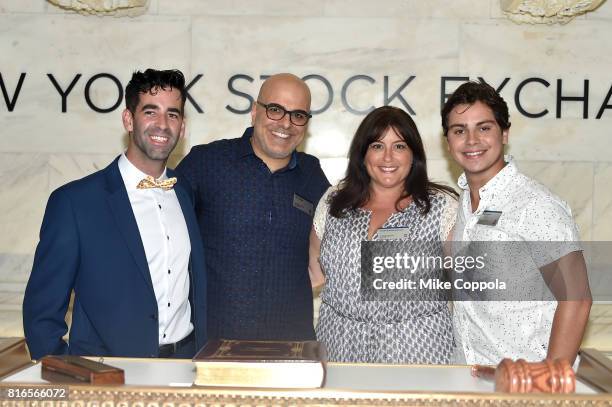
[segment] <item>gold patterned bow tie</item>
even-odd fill
[[[168,190],[172,189],[174,185],[177,181],[176,177],[169,178],[165,180],[156,180],[153,176],[148,176],[143,179],[138,183],[137,188],[138,189],[160,188],[164,190]]]

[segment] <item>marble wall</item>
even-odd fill
[[[84,16],[62,10],[42,0],[0,0],[0,71],[6,95],[0,102],[0,222],[4,233],[0,237],[0,318],[19,320],[21,293],[28,275],[46,200],[53,188],[103,167],[125,148],[125,137],[120,118],[121,107],[106,113],[96,113],[88,103],[99,109],[112,108],[120,94],[110,74],[124,86],[134,69],[179,67],[194,84],[189,92],[200,109],[188,102],[188,133],[171,162],[177,163],[192,145],[241,135],[251,117],[228,110],[247,110],[262,81],[261,76],[286,70],[307,77],[313,91],[313,109],[328,108],[313,118],[303,149],[318,156],[331,180],[342,177],[348,144],[363,115],[355,112],[386,103],[412,109],[426,145],[432,178],[454,185],[459,169],[450,162],[440,128],[439,111],[443,77],[482,77],[497,87],[509,78],[500,92],[510,104],[512,125],[508,152],[516,157],[520,167],[570,203],[584,240],[612,240],[612,133],[612,98],[606,100],[612,85],[612,42],[612,1],[564,26],[518,25],[507,20],[500,11],[499,0],[387,0],[379,3],[366,0],[314,0],[304,3],[269,1],[152,0],[147,14],[134,18]],[[62,109],[62,97],[49,78],[50,74],[64,92],[79,73]],[[556,99],[585,96],[585,79],[588,83],[588,96],[581,101],[562,100],[559,119]],[[20,323],[6,322],[0,334],[19,333]],[[549,112],[538,119],[524,116],[517,105],[516,98],[524,112]],[[450,93],[461,82],[447,81],[444,93]],[[602,308],[603,324],[612,324],[607,308]],[[22,74],[26,74],[17,97],[15,90]],[[530,78],[540,79],[520,87],[522,82]],[[612,349],[612,340],[603,344]]]

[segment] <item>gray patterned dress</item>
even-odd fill
[[[318,212],[324,211],[324,227],[320,223],[314,227],[321,240],[320,260],[326,279],[316,332],[318,340],[326,345],[330,361],[353,362],[428,364],[446,364],[450,362],[454,345],[449,307],[446,302],[423,301],[362,301],[360,297],[360,242],[366,239],[372,212],[360,209],[343,218],[338,219],[329,215],[325,194],[319,205]],[[442,256],[441,236],[446,236],[452,225],[445,227],[443,218],[453,217],[457,202],[445,194],[431,195],[432,208],[427,215],[422,215],[414,203],[401,212],[394,213],[383,226],[409,228],[412,241],[436,241],[441,243],[424,245],[430,249],[425,255]],[[377,240],[376,233],[371,240]]]

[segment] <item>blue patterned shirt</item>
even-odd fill
[[[208,279],[208,338],[276,340],[314,340],[312,295],[308,271],[308,247],[314,209],[329,184],[316,157],[300,152],[294,152],[287,167],[272,173],[261,159],[255,155],[250,142],[253,130],[249,127],[241,138],[222,140],[194,147],[176,169],[192,185],[200,230],[204,241]]]

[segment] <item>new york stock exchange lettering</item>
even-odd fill
[[[488,82],[513,103],[516,111],[523,116],[533,119],[542,118],[564,119],[564,107],[571,105],[581,107],[583,120],[612,118],[612,83],[602,83],[584,79],[543,78],[539,76],[523,77],[506,77],[500,81],[490,80],[482,76],[449,76],[440,76],[438,91],[440,106],[459,84],[466,81],[480,79]],[[124,95],[124,84],[112,73],[102,72],[86,77],[80,73],[47,73],[46,77],[34,76],[24,72],[17,75],[7,75],[0,72],[0,87],[3,98],[0,109],[10,113],[19,112],[23,86],[26,81],[35,81],[57,96],[57,112],[67,114],[74,106],[85,103],[92,112],[103,114],[112,112],[120,108]],[[324,89],[324,98],[313,101],[312,114],[322,114],[332,107],[334,103],[340,103],[347,112],[360,116],[365,115],[377,106],[393,104],[404,109],[413,116],[419,116],[419,95],[412,90],[419,79],[416,75],[394,76],[374,74],[354,74],[340,82],[331,80],[318,73],[303,75],[304,80],[311,86]],[[202,101],[195,98],[193,90],[202,85],[201,80],[205,74],[198,73],[187,80],[187,103],[199,114],[205,114],[205,105],[213,103],[225,103],[225,109],[234,114],[247,114],[251,110],[255,95],[246,89],[251,84],[265,80],[270,74],[255,75],[242,73],[231,75],[227,81],[227,98],[221,101]],[[368,91],[373,96],[369,106],[360,106],[349,96],[352,90]],[[527,94],[533,95],[542,92],[549,97],[538,106],[529,106]],[[92,96],[93,89],[114,95],[111,100],[104,103],[96,102]],[[592,90],[608,89],[604,96],[592,97]],[[75,90],[77,84],[84,84],[82,92]]]

